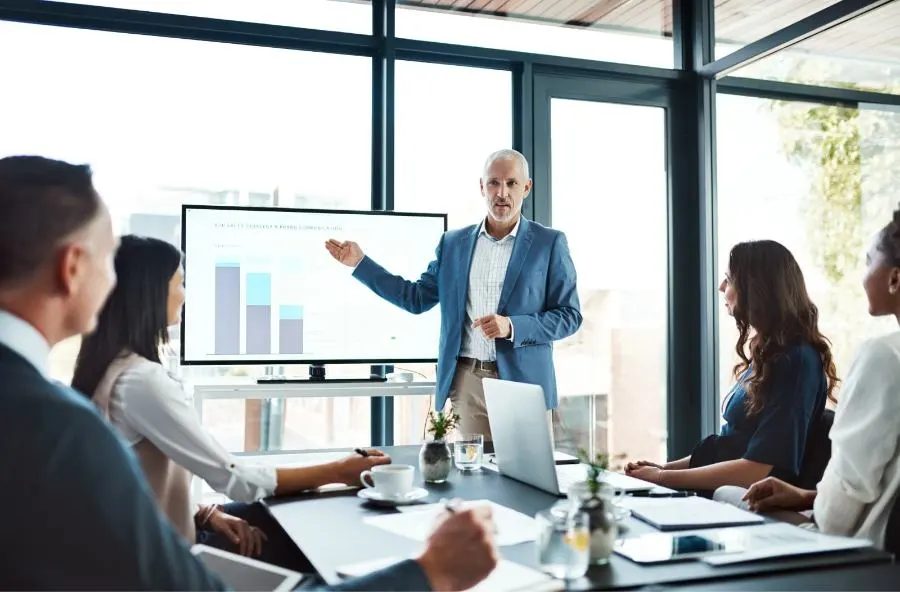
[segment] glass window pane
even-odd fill
[[[672,19],[672,0],[642,0],[620,1],[599,0],[555,1],[527,0],[516,2],[453,0],[397,0],[396,31],[398,37],[507,50],[662,67],[672,67],[674,54],[671,37]]]
[[[715,55],[717,59],[729,54],[746,45],[767,36],[828,7],[840,0],[715,0],[714,18],[716,43]]]
[[[0,95],[0,156],[29,153],[92,164],[96,185],[110,207],[117,232],[150,234],[180,245],[180,213],[182,203],[302,206],[349,209],[371,208],[371,60],[366,58],[59,28],[0,22],[0,51],[3,80],[24,91]],[[79,340],[73,339],[53,351],[54,376],[68,382]],[[192,376],[223,373],[223,368],[190,368]],[[67,48],[63,57],[57,48]]]
[[[370,0],[92,0],[64,0],[72,3],[164,13],[289,26],[364,34],[369,35],[372,30],[372,12]]]
[[[578,288],[584,322],[579,332],[555,345],[554,354],[561,403],[555,419],[555,437],[559,443],[592,441],[597,451],[660,462],[666,458],[667,292],[667,188],[664,109],[624,105],[553,98],[551,102],[552,226],[566,233],[578,276]]]
[[[800,83],[837,88],[850,88],[880,92],[895,93],[900,92],[900,38],[896,33],[900,17],[900,3],[893,2],[819,34],[789,48],[751,64],[734,72],[734,76]]]
[[[777,101],[720,94],[717,99],[718,258],[721,278],[724,274],[730,248],[737,242],[754,239],[775,239],[791,250],[803,270],[808,290],[820,313],[820,329],[832,342],[839,375],[845,378],[857,347],[866,339],[896,328],[894,320],[868,316],[867,300],[861,285],[865,268],[864,253],[875,233],[891,219],[891,212],[896,206],[900,172],[895,164],[900,153],[896,140],[900,132],[900,113],[864,108],[860,110],[806,103]],[[719,336],[721,392],[731,387],[737,335],[734,322],[722,305],[719,312],[720,332]]]
[[[456,228],[478,223],[485,216],[486,206],[480,193],[479,182],[486,157],[495,150],[510,147],[512,142],[512,74],[507,71],[403,61],[396,63],[395,122],[395,193],[394,204],[395,210],[448,213],[448,228]],[[434,249],[435,245],[421,247]]]

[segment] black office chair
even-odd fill
[[[831,449],[830,431],[834,421],[834,411],[826,408],[819,418],[811,424],[807,438],[804,456],[797,485],[804,489],[815,490],[817,485],[822,478],[831,456],[832,448]]]
[[[895,555],[900,554],[900,494],[894,498],[891,512],[890,512],[886,528],[884,543],[884,550]]]

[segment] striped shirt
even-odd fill
[[[459,355],[483,361],[496,361],[496,348],[494,340],[489,340],[484,337],[480,328],[472,329],[471,324],[477,319],[490,314],[496,314],[515,240],[520,224],[519,220],[508,235],[498,240],[488,234],[483,220],[480,228],[473,255],[468,280],[466,311],[461,349]]]

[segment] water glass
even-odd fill
[[[482,469],[483,457],[483,434],[464,434],[454,443],[454,452],[455,464],[458,469],[465,471],[473,471]]]
[[[565,502],[561,502],[546,510],[538,512],[535,517],[538,530],[536,544],[539,568],[555,578],[568,580],[580,578],[586,573],[589,563],[590,536],[589,518],[586,513]]]

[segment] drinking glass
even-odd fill
[[[561,502],[546,510],[538,512],[535,517],[538,530],[536,545],[539,568],[555,578],[568,580],[582,577],[588,569],[590,541],[589,517],[586,513],[565,502]]]
[[[482,468],[483,458],[483,434],[464,434],[454,443],[454,452],[455,464],[458,469],[465,471],[474,471]]]

